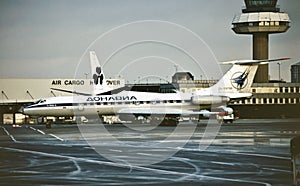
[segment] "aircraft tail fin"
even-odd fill
[[[92,94],[95,95],[97,95],[112,90],[107,84],[103,70],[101,66],[100,65],[99,61],[95,52],[96,51],[90,51],[90,59],[91,71],[93,82],[93,90]]]
[[[208,88],[201,91],[200,90],[201,93],[206,92],[207,94],[211,94],[242,93],[251,93],[251,87],[256,73],[259,65],[262,64],[266,64],[271,62],[287,60],[291,58],[279,58],[281,59],[259,60],[238,60],[225,62],[221,62],[221,64],[231,64],[233,65],[231,69],[214,85],[213,86]]]

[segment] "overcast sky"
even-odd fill
[[[89,64],[85,54],[86,50],[95,50],[104,68],[106,76],[112,78],[120,76],[132,82],[152,76],[159,77],[163,79],[171,77],[175,71],[175,64],[181,70],[190,71],[198,78],[218,79],[221,75],[214,65],[215,61],[224,61],[236,59],[252,59],[252,40],[250,35],[236,35],[231,29],[231,23],[234,15],[240,13],[244,4],[243,0],[120,0],[25,0],[0,0],[0,78],[71,78],[76,77],[81,78],[85,77],[84,73],[88,73]],[[278,0],[281,10],[287,12],[292,20],[291,27],[287,33],[270,35],[269,58],[286,57],[292,57],[290,61],[281,64],[281,70],[284,80],[290,81],[290,65],[300,61],[300,0]],[[131,45],[109,58],[115,50],[133,41],[146,40],[158,40],[159,37],[163,41],[138,43]],[[126,24],[143,20],[152,20],[163,21],[161,25],[151,25],[143,24],[124,26]],[[179,48],[167,44],[176,37],[176,43],[190,49],[189,55],[196,56],[194,60]],[[271,79],[278,79],[278,65],[274,64],[270,66]],[[195,41],[193,33],[197,34]],[[153,33],[153,37],[148,33]]]

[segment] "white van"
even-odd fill
[[[228,122],[233,123],[233,122],[235,119],[235,118],[234,114],[230,114],[226,115],[217,115],[217,119],[219,123],[220,122],[221,124],[221,122],[228,123]]]

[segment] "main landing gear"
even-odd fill
[[[142,123],[160,126],[177,126],[177,125],[179,122],[179,116],[175,115],[174,116],[172,115],[161,116],[157,115],[145,115],[143,116],[137,115],[133,121],[133,123]]]

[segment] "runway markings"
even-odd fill
[[[6,129],[7,128],[3,127],[2,128],[6,134],[10,137],[13,142],[17,142],[17,141],[14,137],[14,136],[9,133]]]
[[[236,154],[240,155],[253,156],[269,158],[279,159],[286,160],[290,160],[290,157],[277,156],[273,155],[262,154],[252,153],[240,152],[236,150],[211,150],[207,149],[203,152],[208,152],[224,154]],[[188,151],[199,151],[199,149],[197,148],[180,148],[181,150]]]
[[[1,127],[8,136],[11,134],[5,129],[7,128]]]
[[[17,142],[17,140],[12,136],[14,135],[9,135],[12,140],[12,141]]]
[[[122,150],[113,149],[109,149],[110,151],[117,152],[122,152]]]
[[[137,153],[138,155],[147,156],[151,156],[151,157],[155,155],[147,153]]]
[[[154,172],[160,174],[173,175],[182,176],[182,178],[195,177],[201,179],[206,179],[224,181],[242,183],[256,184],[268,186],[271,186],[271,184],[264,182],[254,181],[248,180],[234,179],[217,177],[202,175],[191,173],[178,172],[174,171],[144,167],[125,164],[106,161],[95,160],[76,157],[62,155],[43,152],[27,150],[14,148],[6,147],[0,147],[0,149],[3,149],[16,152],[24,153],[28,153],[42,156],[58,158],[67,159],[74,162],[75,161],[79,161],[98,164],[123,168],[131,168],[136,170]],[[79,170],[80,172],[80,168],[78,168],[78,163],[76,167],[78,172]],[[181,177],[178,179],[182,181]]]
[[[232,166],[237,165],[235,163],[221,162],[214,161],[210,161],[210,163],[218,164],[223,165],[228,165]]]
[[[65,141],[65,140],[53,134],[48,134],[51,136],[61,141]]]
[[[288,173],[292,173],[292,171],[279,169],[269,168],[263,168],[261,169],[268,170],[275,171]]]
[[[95,148],[94,147],[86,146],[88,147],[84,147],[82,148],[89,149],[95,150]]]
[[[42,134],[45,135],[45,132],[42,131],[38,129],[35,131],[37,131]]]
[[[217,151],[211,150],[212,151],[207,150],[210,152],[221,153],[228,153],[241,155],[252,156],[262,157],[269,158],[277,159],[290,160],[290,157],[286,157],[271,155],[264,154],[250,153],[241,152],[227,151],[229,150],[223,151],[225,150],[221,151]]]
[[[72,161],[74,164],[76,168],[76,170],[74,170],[74,171],[69,174],[71,175],[76,175],[81,173],[81,168],[78,164],[77,161],[73,160]]]
[[[34,129],[36,128],[30,126],[29,128],[35,131],[38,129]]]
[[[33,127],[29,127],[30,129],[38,132],[42,134],[42,135],[46,135],[47,134],[43,131],[39,129],[37,129]],[[48,133],[48,135],[53,137],[60,141],[65,141],[65,140],[55,135],[50,133],[49,135]]]
[[[261,157],[270,158],[277,159],[290,160],[290,157],[284,157],[271,155],[263,154],[249,153],[245,153],[237,152],[236,154],[244,155],[249,156],[254,156]]]
[[[200,172],[200,168],[196,165],[190,162],[190,159],[184,158],[174,157],[172,157],[169,159],[182,162],[191,166],[195,169],[195,172],[191,174],[195,174],[198,175]],[[190,177],[191,176],[184,176],[186,177],[182,177],[178,179],[176,180],[178,181],[182,181]]]

